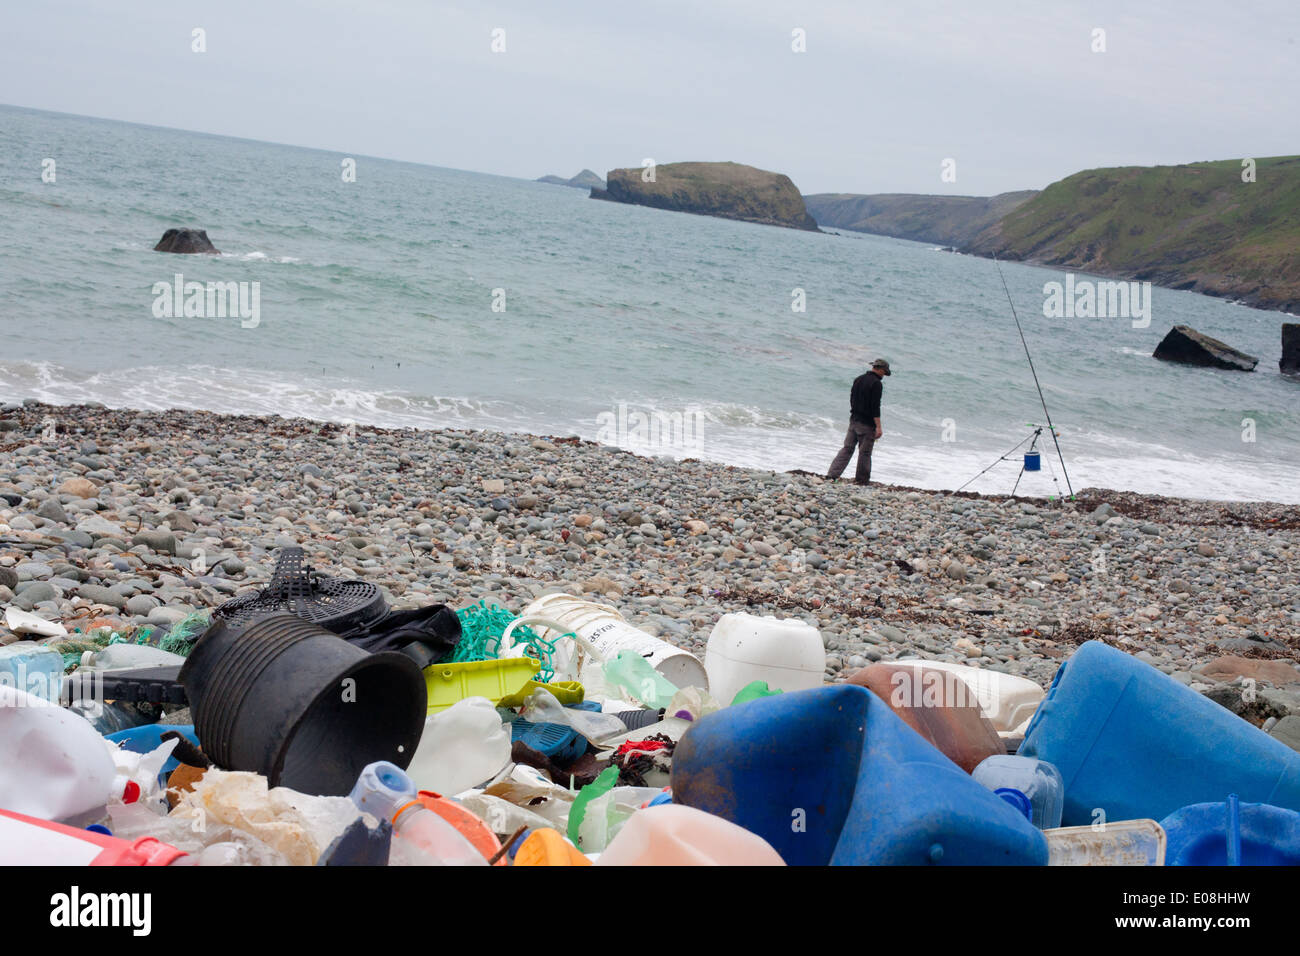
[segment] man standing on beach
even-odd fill
[[[855,474],[855,484],[868,486],[871,472],[871,456],[874,442],[883,436],[880,416],[883,385],[883,377],[891,374],[889,363],[881,357],[872,363],[871,369],[854,380],[851,391],[851,414],[849,427],[843,445],[832,462],[827,477],[832,480],[837,479],[845,469],[856,447],[858,458]]]

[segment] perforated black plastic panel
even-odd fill
[[[335,633],[342,633],[356,626],[374,621],[387,611],[386,600],[375,585],[359,580],[343,580],[321,574],[307,567],[303,548],[281,549],[270,583],[258,593],[238,597],[214,609],[214,615],[234,627],[240,627],[266,614],[286,611]]]

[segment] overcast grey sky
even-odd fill
[[[13,3],[0,15],[0,102],[523,177],[681,160],[734,160],[789,174],[803,192],[926,192],[982,195],[1045,185],[1080,169],[1111,165],[1168,163],[1300,153],[1300,112],[1295,102],[1300,61],[1300,1],[1104,0],[915,0],[791,3],[774,0],[658,0],[654,2],[437,2],[433,0],[71,0]],[[940,182],[943,159],[956,159],[957,182]],[[206,53],[192,53],[192,29],[206,30]],[[806,53],[791,50],[794,29],[806,31]],[[494,29],[504,30],[505,52],[492,52]],[[1095,28],[1105,30],[1105,52],[1093,52]]]

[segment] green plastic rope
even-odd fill
[[[488,605],[481,599],[477,604],[456,610],[462,629],[462,637],[450,659],[450,663],[457,663],[497,659],[504,631],[518,616],[497,605]],[[558,641],[573,634],[562,635],[554,640],[545,640],[525,625],[512,632],[517,642],[522,642],[528,656],[540,660],[542,664],[536,679],[545,683],[554,679],[554,655]]]

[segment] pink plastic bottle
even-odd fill
[[[597,860],[597,866],[692,866],[784,866],[784,862],[774,849],[761,837],[720,817],[687,806],[667,804],[640,810],[625,824]]]

